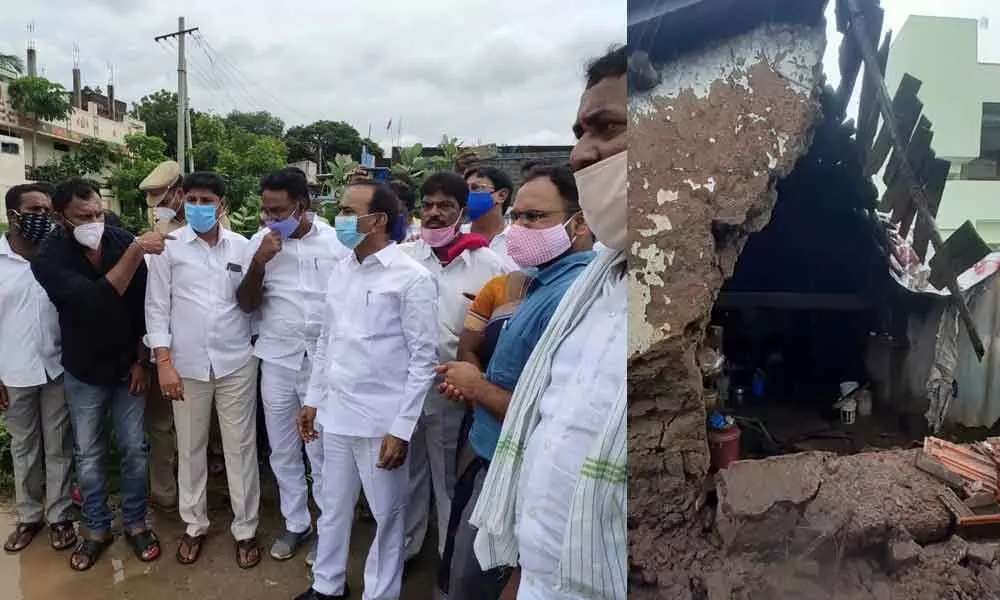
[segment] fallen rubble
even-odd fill
[[[897,450],[842,456],[817,451],[734,463],[715,477],[715,503],[705,503],[700,518],[692,519],[684,533],[666,542],[676,549],[687,546],[685,557],[671,573],[660,573],[650,588],[639,582],[630,589],[630,597],[692,600],[972,600],[1000,599],[999,543],[966,540],[953,533],[953,517],[938,496],[948,485],[916,467],[919,450]]]

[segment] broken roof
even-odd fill
[[[713,42],[745,33],[765,23],[819,25],[823,23],[827,0],[628,0],[628,44],[633,51],[646,51],[655,62],[707,46]]]

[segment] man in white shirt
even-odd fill
[[[177,561],[190,565],[198,560],[209,525],[206,496],[208,440],[213,403],[219,418],[233,518],[230,530],[236,541],[237,563],[242,568],[252,568],[260,562],[260,551],[256,541],[260,488],[256,446],[256,404],[257,360],[251,353],[251,318],[236,305],[236,290],[241,280],[248,240],[220,226],[219,217],[223,209],[226,183],[215,173],[199,172],[186,175],[182,185],[187,226],[176,231],[163,254],[150,260],[146,302],[147,344],[154,352],[159,382],[164,399],[172,401],[177,436],[179,513],[187,528],[177,553]]]
[[[330,226],[305,218],[309,203],[309,191],[305,175],[299,169],[283,169],[265,176],[261,181],[262,213],[266,227],[251,238],[243,263],[245,275],[237,291],[237,300],[241,309],[248,314],[257,313],[259,336],[254,346],[254,355],[261,360],[261,391],[266,429],[271,451],[270,463],[278,485],[281,512],[285,522],[285,532],[275,540],[269,553],[276,560],[289,560],[313,533],[312,520],[308,504],[309,492],[302,455],[303,443],[297,431],[296,420],[306,396],[313,359],[324,316],[327,284],[336,262],[349,254]],[[318,442],[305,446],[311,467],[313,500],[322,509],[322,444]]]
[[[387,185],[370,181],[350,184],[341,203],[335,226],[338,239],[353,252],[337,263],[331,274],[322,331],[316,350],[307,398],[299,419],[300,435],[313,444],[322,434],[323,456],[323,509],[318,523],[319,535],[313,586],[295,600],[327,600],[347,597],[346,573],[354,508],[362,488],[377,524],[364,571],[364,599],[369,600],[399,599],[405,553],[404,535],[409,481],[409,445],[427,393],[433,383],[437,354],[437,289],[432,275],[389,240],[398,212],[398,199]]]
[[[487,281],[509,270],[502,259],[488,248],[488,242],[481,235],[463,234],[459,231],[467,207],[468,187],[462,176],[452,172],[439,172],[428,176],[421,188],[421,240],[401,245],[402,249],[437,277],[439,297],[439,359],[442,364],[456,359],[458,341],[471,301]],[[407,557],[412,558],[421,551],[429,521],[431,490],[435,501],[439,555],[443,555],[455,483],[457,446],[465,407],[441,394],[436,387],[429,392],[420,422],[411,444],[411,477],[410,506],[407,518]]]
[[[627,247],[626,79],[627,61],[624,46],[591,63],[574,128],[578,140],[571,157],[586,223],[605,247],[567,292],[519,380],[482,493],[469,521],[478,529],[475,550],[483,570],[502,565],[519,567],[502,597],[523,600],[625,600],[627,594],[626,481],[627,267],[624,254]]]
[[[514,271],[521,269],[507,252],[507,231],[508,227],[506,216],[514,200],[514,185],[510,177],[503,171],[495,167],[487,166],[473,166],[465,172],[465,179],[470,191],[468,206],[468,217],[471,222],[467,232],[483,235],[490,243],[490,249],[503,259],[509,270]]]
[[[52,201],[47,187],[39,184],[24,184],[9,188],[5,198],[9,230],[6,236],[0,236],[0,341],[0,406],[10,438],[18,525],[3,545],[8,553],[23,551],[48,522],[50,546],[63,551],[76,543],[72,514],[70,479],[73,445],[69,413],[63,388],[58,312],[32,274],[30,262],[38,252],[39,245],[52,228]]]

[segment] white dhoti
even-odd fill
[[[186,532],[191,536],[204,535],[209,528],[206,491],[208,478],[207,453],[213,401],[218,416],[232,510],[234,515],[230,530],[235,540],[247,540],[256,535],[259,518],[260,480],[257,460],[256,427],[257,410],[256,391],[258,359],[252,357],[243,367],[225,377],[217,378],[212,375],[209,382],[182,378],[184,401],[173,401],[173,408],[178,450],[178,497],[180,518],[187,524]]]
[[[264,408],[265,424],[271,451],[270,464],[278,485],[281,511],[287,531],[304,534],[311,527],[312,521],[308,505],[309,491],[305,476],[305,467],[302,455],[303,443],[298,433],[297,417],[306,396],[311,370],[311,358],[305,355],[300,370],[290,369],[265,360],[261,365],[261,394]],[[321,508],[321,491],[323,452],[321,439],[306,445],[306,451],[310,464],[312,479],[312,494],[317,507]]]
[[[365,438],[323,433],[323,455],[324,505],[318,524],[319,535],[316,560],[313,568],[314,578],[313,589],[321,594],[339,595],[344,593],[354,511],[360,489],[364,491],[377,525],[374,539],[368,553],[364,571],[364,600],[398,600],[401,591],[404,557],[405,517],[409,479],[407,462],[393,470],[379,469],[377,465],[382,442],[382,438]]]

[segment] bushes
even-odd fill
[[[11,452],[11,441],[10,436],[7,430],[5,418],[0,418],[0,495],[6,496],[13,494],[13,464]]]

